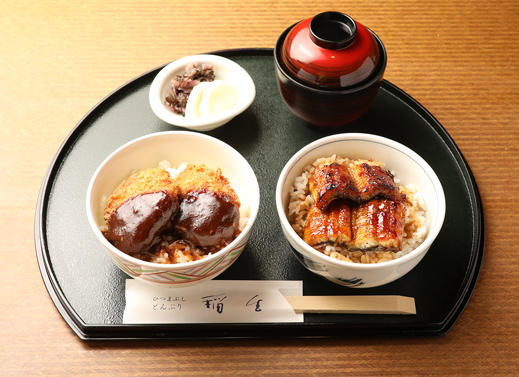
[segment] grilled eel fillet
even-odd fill
[[[303,236],[304,241],[311,246],[323,243],[328,241],[341,244],[348,244],[351,240],[351,211],[349,203],[341,200],[337,200],[329,206],[325,212],[322,211],[315,205],[311,207],[308,213]]]
[[[359,205],[352,210],[352,241],[348,246],[352,249],[359,249],[363,250],[370,249],[378,249],[396,251],[401,250],[405,219],[405,207],[402,201],[393,201],[385,199],[374,199]]]
[[[348,166],[336,163],[329,164],[316,169],[309,181],[309,188],[317,207],[323,211],[333,201],[338,198],[349,199],[356,202],[364,202],[378,196],[395,201],[401,201],[403,197],[395,183],[392,174],[379,166],[362,161],[358,161]]]
[[[327,242],[343,245],[351,249],[367,250],[372,249],[397,251],[401,249],[405,218],[405,207],[402,201],[393,201],[385,199],[374,199],[364,203],[352,205],[346,201],[340,200],[334,201],[326,210],[322,211],[315,205],[311,207],[308,213],[303,236],[304,241],[312,247]]]
[[[334,162],[334,163],[317,168],[309,180],[309,189],[317,207],[321,210],[325,210],[331,202],[338,198],[356,198],[359,196],[357,187],[355,185],[351,175],[345,165],[339,164]]]

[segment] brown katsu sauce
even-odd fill
[[[229,195],[219,192],[201,190],[189,192],[180,203],[178,215],[175,221],[174,226],[175,230],[179,233],[183,239],[203,248],[225,245],[235,237],[238,231],[239,221],[239,213],[238,206]]]
[[[112,212],[107,222],[108,229],[104,233],[105,237],[116,247],[127,254],[135,254],[146,250],[151,247],[156,240],[156,238],[167,226],[171,219],[175,214],[178,208],[178,201],[176,197],[164,191],[139,194],[129,199]]]

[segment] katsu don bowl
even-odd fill
[[[108,156],[99,166],[92,177],[87,191],[86,206],[88,220],[93,232],[116,266],[130,276],[145,282],[168,287],[184,287],[212,279],[224,271],[240,256],[248,241],[258,212],[260,196],[258,182],[251,167],[242,155],[226,143],[207,135],[186,131],[170,131],[146,135],[124,144]]]
[[[427,253],[440,231],[445,217],[445,198],[442,186],[436,174],[426,161],[413,151],[400,143],[380,136],[358,133],[345,133],[322,138],[307,145],[297,152],[286,164],[279,177],[276,190],[276,204],[282,230],[298,260],[310,271],[342,286],[369,288],[389,283],[405,275],[417,265]]]

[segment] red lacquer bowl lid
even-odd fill
[[[367,79],[377,68],[380,57],[379,48],[375,39],[368,29],[348,16],[338,12],[324,12],[313,17],[302,21],[295,25],[286,36],[281,53],[282,60],[288,71],[296,80],[321,88],[330,88],[341,89],[353,86]]]

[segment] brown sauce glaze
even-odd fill
[[[189,192],[185,197],[180,204],[178,215],[175,222],[175,228],[180,234],[182,238],[198,246],[205,247],[224,245],[232,240],[238,231],[239,221],[239,212],[237,203],[229,196],[223,193],[203,190]]]
[[[378,219],[377,236],[381,246],[389,250],[397,251],[401,249],[404,229],[406,208],[402,202],[398,202],[387,200],[380,200],[378,207],[379,211],[377,215]]]
[[[129,199],[112,212],[107,222],[108,228],[104,234],[107,239],[116,247],[127,254],[135,254],[146,250],[151,247],[156,240],[157,236],[164,230],[178,209],[178,201],[176,197],[164,191],[140,194]]]

